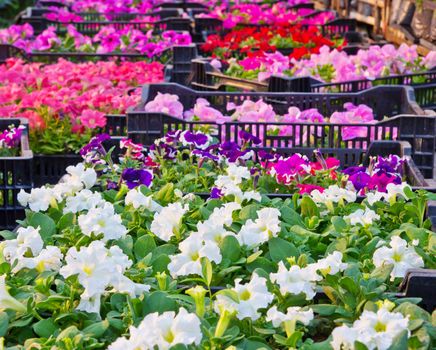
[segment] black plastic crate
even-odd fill
[[[431,109],[436,109],[436,67],[427,72],[410,74],[394,75],[378,78],[371,80],[363,79],[337,83],[324,83],[314,78],[308,77],[298,78],[272,76],[269,81],[268,91],[281,92],[288,92],[292,91],[299,92],[356,92],[366,90],[378,85],[406,85],[414,87],[416,101],[421,107]]]
[[[126,28],[130,28],[143,31],[147,31],[152,28],[155,34],[160,33],[166,30],[183,31],[192,32],[192,23],[191,19],[178,17],[166,18],[155,22],[145,21],[131,21],[127,20],[121,21],[94,21],[72,22],[65,23],[61,22],[48,20],[47,18],[41,17],[31,17],[23,16],[20,21],[22,24],[27,23],[31,24],[34,30],[34,35],[38,35],[51,26],[55,27],[58,33],[66,32],[66,25],[74,25],[77,31],[85,35],[92,36],[98,33],[102,29],[107,26],[111,26],[119,30]]]
[[[0,64],[5,63],[8,58],[16,57],[21,58],[27,61],[38,61],[51,62],[56,61],[60,58],[76,61],[114,60],[114,59],[135,61],[148,59],[146,56],[138,53],[95,53],[73,52],[38,52],[26,53],[25,51],[11,45],[5,44],[0,44]],[[161,59],[165,57],[167,65],[171,65],[176,68],[176,71],[186,71],[191,69],[191,60],[197,57],[197,49],[195,44],[183,46],[174,46],[164,51],[159,57]]]
[[[412,146],[412,155],[416,164],[426,178],[433,178],[436,116],[418,116],[423,112],[413,101],[413,89],[405,87],[378,87],[359,93],[337,94],[291,93],[256,93],[200,92],[175,84],[153,84],[143,88],[143,101],[140,106],[128,112],[128,137],[137,142],[149,145],[169,131],[178,129],[187,130],[208,129],[218,140],[239,142],[238,134],[241,129],[260,137],[263,143],[258,148],[283,151],[290,149],[294,152],[310,155],[314,149],[319,148],[326,152],[346,152],[342,161],[344,165],[354,164],[356,159],[369,147],[371,141],[386,140],[395,140],[408,141]],[[299,123],[231,122],[220,124],[214,122],[188,121],[160,113],[148,113],[143,111],[144,104],[153,99],[158,92],[178,95],[186,110],[192,108],[197,98],[205,98],[216,108],[224,113],[228,101],[239,105],[246,99],[256,100],[261,99],[272,105],[277,114],[285,114],[291,105],[301,109],[316,108],[324,115],[329,116],[334,112],[343,110],[343,103],[365,104],[373,108],[376,119],[380,120],[375,124],[327,124]],[[342,139],[343,130],[352,127],[365,128],[366,136],[347,140]],[[286,127],[291,127],[289,135],[278,136],[268,131],[271,128]],[[307,135],[302,138],[295,135]]]
[[[383,77],[372,80],[363,79],[338,83],[324,83],[312,77],[307,77],[295,78],[283,76],[273,76],[269,78],[267,82],[261,82],[228,76],[222,73],[210,65],[210,59],[199,58],[192,61],[192,75],[189,84],[194,88],[198,90],[211,91],[223,91],[229,87],[247,91],[292,92],[327,93],[346,93],[364,91],[380,85],[388,85],[392,86],[405,85],[413,87],[416,101],[420,106],[426,109],[436,109],[436,67],[427,72]]]
[[[107,13],[86,12],[76,13],[79,16],[85,21],[92,21],[90,22],[99,21],[107,21],[109,17],[113,21],[129,21],[146,17],[157,17],[161,19],[172,17],[178,17],[183,15],[183,11],[179,9],[173,9],[169,8],[167,9],[159,9],[152,12],[146,14],[125,12]],[[17,16],[15,21],[18,24],[22,23],[22,17],[42,17],[46,14],[54,12],[48,7],[29,7],[23,11]]]
[[[33,156],[32,152],[29,148],[27,122],[27,120],[21,119],[12,119],[2,118],[0,121],[0,130],[5,130],[8,126],[13,124],[14,126],[25,125],[26,129],[23,132],[21,140],[21,155],[16,157],[0,157],[0,230],[9,229],[13,229],[16,225],[16,220],[24,219],[24,208],[18,203],[17,196],[21,189],[27,191],[32,188],[32,166]]]

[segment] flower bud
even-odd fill
[[[201,286],[196,286],[194,287],[189,289],[185,292],[189,295],[194,299],[196,307],[196,313],[200,318],[204,316],[205,310],[205,296],[207,292],[207,290]]]

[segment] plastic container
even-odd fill
[[[73,22],[67,23],[49,20],[43,17],[32,17],[24,16],[19,20],[22,24],[27,23],[31,24],[34,30],[34,35],[38,35],[51,26],[55,27],[58,33],[66,32],[66,25],[74,25],[77,31],[85,35],[92,36],[98,33],[102,29],[107,26],[111,26],[119,30],[121,30],[127,27],[138,30],[145,31],[152,29],[154,33],[160,33],[165,30],[184,31],[192,32],[192,21],[188,18],[172,17],[153,22],[149,21],[133,21],[129,20],[119,21],[113,21],[99,20],[93,21]]]
[[[60,58],[77,61],[98,60],[111,60],[115,59],[126,60],[144,60],[149,58],[139,53],[94,53],[72,52],[37,52],[27,53],[24,51],[11,45],[5,44],[0,44],[0,64],[5,62],[8,58],[15,57],[21,58],[28,61],[38,61],[51,62],[56,61]],[[186,72],[189,76],[191,73],[191,60],[197,57],[197,49],[195,44],[184,46],[174,46],[164,51],[159,57],[159,59],[166,58],[166,64],[176,68],[174,72]],[[172,81],[170,76],[170,81]]]
[[[0,230],[13,229],[16,225],[16,220],[24,219],[24,208],[18,203],[17,196],[21,189],[27,191],[32,188],[32,168],[33,154],[29,147],[27,128],[27,119],[0,119],[0,130],[5,130],[8,126],[13,124],[16,126],[25,125],[26,127],[22,134],[21,141],[21,155],[16,157],[0,157]]]
[[[416,101],[422,108],[436,110],[436,68],[424,73],[419,73],[399,75],[395,75],[369,80],[364,79],[337,83],[324,83],[312,77],[305,77],[299,78],[272,76],[265,82],[261,82],[228,76],[213,68],[210,64],[208,59],[199,58],[192,61],[192,77],[190,83],[192,87],[199,90],[212,91],[222,91],[229,87],[247,91],[292,92],[335,93],[342,93],[357,92],[367,90],[375,86],[384,85],[403,85],[412,86],[415,92]]]
[[[112,13],[101,13],[91,12],[75,13],[79,16],[85,21],[107,21],[109,17],[113,21],[129,21],[140,18],[145,17],[157,17],[161,19],[172,17],[178,17],[182,15],[183,11],[179,9],[159,9],[149,13],[145,14],[137,13],[122,12]],[[48,7],[29,7],[20,13],[16,18],[17,25],[21,23],[23,17],[43,17],[43,15],[54,12]]]
[[[410,74],[395,75],[369,80],[363,79],[337,83],[325,83],[313,78],[297,78],[279,77],[275,76],[269,79],[268,91],[283,92],[295,91],[296,92],[356,92],[366,90],[374,86],[383,85],[406,85],[414,87],[416,101],[423,108],[436,110],[436,67],[427,72]]]
[[[400,293],[397,297],[402,297],[413,298],[417,297],[422,299],[419,305],[432,314],[436,307],[436,270],[426,269],[410,269],[407,273],[400,286]]]
[[[53,155],[35,154],[34,157],[33,178],[35,187],[39,187],[48,184],[56,184],[65,173],[66,166],[75,165],[83,160],[79,154],[63,154]],[[111,137],[111,142],[105,145],[108,149],[115,145],[117,151],[119,148],[119,141],[127,135],[127,119],[125,115],[106,115],[107,121],[105,128],[101,131],[110,135]]]
[[[221,141],[238,141],[238,131],[245,130],[261,138],[262,142],[258,147],[267,150],[273,148],[279,150],[293,149],[292,151],[310,155],[316,147],[329,152],[340,153],[347,149],[341,162],[346,166],[354,163],[356,158],[369,147],[371,141],[388,140],[408,141],[412,146],[412,156],[417,166],[426,178],[433,178],[436,116],[418,116],[424,112],[413,101],[413,89],[406,87],[378,87],[359,93],[327,94],[305,93],[258,93],[200,92],[175,84],[153,84],[143,88],[143,103],[127,113],[128,125],[128,137],[137,142],[149,145],[169,131],[177,129],[187,130],[210,129],[213,135]],[[334,112],[343,110],[343,103],[365,104],[374,109],[375,118],[379,121],[375,124],[327,124],[299,123],[231,122],[223,124],[212,122],[187,121],[160,113],[146,113],[143,109],[146,102],[155,98],[157,92],[176,94],[186,110],[192,108],[197,98],[205,98],[216,108],[225,113],[227,103],[232,102],[239,106],[246,99],[256,100],[261,99],[272,105],[277,114],[286,114],[289,106],[295,106],[301,109],[317,108],[322,115],[329,116]],[[351,127],[359,127],[366,131],[366,136],[347,140],[342,139],[344,130]],[[282,128],[286,126],[291,127],[287,134],[279,136],[267,131],[273,128]]]

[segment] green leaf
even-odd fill
[[[8,315],[6,312],[1,312],[0,315],[0,337],[2,337],[6,335],[8,328],[9,324],[9,320]]]
[[[262,342],[257,340],[253,340],[249,338],[247,339],[245,339],[241,342],[236,345],[236,349],[239,350],[271,350],[271,348],[269,346]]]
[[[339,233],[343,232],[347,228],[347,224],[343,218],[338,216],[335,216],[331,218],[331,221],[336,231]]]
[[[51,318],[47,319],[44,319],[39,321],[33,325],[33,329],[36,334],[41,337],[45,338],[49,338],[49,337],[54,335],[54,334],[59,328],[54,322]]]
[[[249,264],[247,264],[247,271],[252,272],[257,269],[261,269],[269,273],[272,273],[277,271],[277,264],[263,257],[258,257],[256,260]]]
[[[408,348],[408,334],[407,330],[404,330],[394,338],[392,344],[389,348],[389,350],[407,350]]]
[[[202,259],[201,257],[202,275],[202,276],[205,282],[208,287],[211,285],[212,278],[213,276],[213,272],[212,265],[209,259],[205,257],[203,257]]]
[[[303,222],[301,216],[293,209],[289,207],[285,206],[280,209],[282,220],[290,225],[294,225],[303,226]]]
[[[240,220],[245,221],[249,219],[255,220],[257,217],[257,213],[259,209],[259,205],[257,204],[251,204],[244,207],[240,210],[239,217]]]
[[[246,259],[246,263],[249,264],[253,262],[264,253],[262,252],[264,251],[260,250],[252,254]]]
[[[316,217],[320,217],[320,213],[318,208],[314,201],[308,196],[304,196],[301,201],[301,213],[303,217],[307,217],[309,218]]]
[[[358,295],[360,291],[360,289],[357,283],[352,278],[348,277],[344,277],[339,280],[339,282],[340,286],[346,290],[354,295]]]
[[[239,260],[241,253],[241,248],[238,241],[235,237],[231,236],[225,236],[220,245],[222,257],[231,261],[232,262]]]
[[[38,212],[36,212],[32,217],[29,222],[29,225],[35,228],[40,227],[40,235],[44,242],[48,242],[52,235],[53,236],[56,232],[56,225],[54,221],[48,215]]]
[[[314,304],[316,305],[311,305],[310,308],[316,313],[322,316],[328,316],[333,315],[336,311],[338,307],[334,305],[326,304]]]
[[[273,237],[268,242],[269,250],[271,258],[276,263],[284,260],[290,257],[297,257],[299,253],[297,248],[291,243],[283,239],[278,237]]]
[[[168,183],[160,189],[154,196],[155,200],[159,202],[160,204],[164,206],[170,203],[172,200],[174,193],[174,184],[172,183]]]
[[[0,231],[0,236],[4,238],[4,240],[10,240],[15,239],[17,235],[14,233],[8,230],[2,230],[4,231]]]
[[[411,320],[423,320],[429,322],[431,322],[431,318],[430,314],[423,309],[416,305],[409,302],[405,302],[396,307],[394,311],[399,312],[405,316],[409,316],[410,321]]]
[[[97,322],[83,329],[82,332],[92,337],[97,338],[101,337],[106,331],[109,327],[109,323],[108,319],[103,321]]]
[[[158,312],[160,313],[168,311],[177,311],[177,305],[176,301],[168,296],[167,293],[160,291],[155,291],[148,296],[144,298],[143,305],[143,311],[144,315],[146,315],[154,312]]]
[[[149,235],[144,235],[137,239],[137,240],[134,244],[133,250],[136,258],[137,260],[141,260],[142,259],[150,253],[156,248],[156,244],[153,238]]]
[[[154,258],[152,263],[153,273],[155,274],[159,272],[162,272],[167,270],[167,267],[171,260],[170,259],[168,255],[160,254],[155,260]]]
[[[71,212],[62,216],[59,220],[57,224],[57,228],[61,231],[73,225],[74,217],[75,217],[74,213],[71,213]]]

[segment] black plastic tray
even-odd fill
[[[379,85],[403,85],[412,86],[415,92],[416,101],[422,108],[436,110],[436,67],[427,72],[410,74],[395,75],[369,80],[364,79],[337,83],[324,83],[312,77],[293,78],[289,77],[272,76],[267,82],[261,82],[228,76],[213,68],[210,64],[210,59],[199,58],[192,61],[192,72],[190,84],[194,88],[198,90],[213,91],[223,91],[228,87],[235,88],[247,91],[292,92],[335,93],[346,93],[363,91]]]
[[[12,119],[2,118],[0,121],[0,129],[2,131],[12,124],[16,126],[25,125],[26,127],[22,134],[21,143],[21,155],[16,157],[0,157],[0,230],[9,229],[13,229],[16,225],[16,219],[24,219],[24,208],[18,203],[17,196],[21,189],[27,191],[32,188],[32,168],[33,154],[29,147],[27,124],[27,120],[23,119]]]
[[[436,116],[418,116],[423,113],[413,100],[413,89],[406,87],[378,87],[359,93],[327,94],[305,93],[253,93],[205,92],[195,91],[180,85],[167,83],[168,84],[153,84],[143,88],[143,103],[128,112],[128,136],[138,142],[149,145],[169,131],[177,129],[190,130],[201,128],[212,129],[213,135],[222,141],[238,141],[238,131],[245,130],[261,138],[262,142],[258,148],[268,150],[272,148],[279,150],[288,150],[310,155],[314,149],[319,148],[327,152],[340,152],[346,148],[342,162],[345,166],[349,166],[366,151],[372,141],[385,140],[393,140],[396,132],[397,140],[408,141],[412,146],[412,155],[415,162],[426,178],[433,178]],[[143,106],[155,97],[158,92],[177,95],[186,110],[192,108],[197,98],[205,98],[216,108],[224,112],[228,101],[239,105],[247,98],[254,100],[262,99],[273,106],[277,114],[286,114],[289,106],[295,106],[301,109],[316,108],[325,116],[330,116],[333,112],[343,110],[343,103],[350,102],[357,104],[368,104],[373,110],[378,124],[325,124],[299,123],[231,122],[223,124],[212,122],[187,121],[164,114],[144,112]],[[343,128],[356,127],[366,128],[366,136],[345,141],[341,139]],[[292,136],[277,136],[267,132],[270,127],[292,126]],[[296,138],[296,134],[313,136]]]

